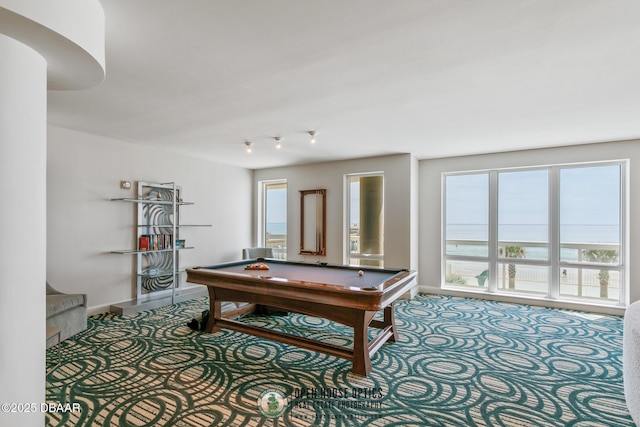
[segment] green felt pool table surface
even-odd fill
[[[390,279],[405,270],[387,269],[334,265],[304,263],[298,262],[290,262],[279,260],[261,260],[256,259],[224,264],[218,266],[204,267],[215,271],[249,275],[262,278],[276,280],[280,279],[292,282],[311,283],[349,287],[357,289],[368,288],[375,288],[382,285]],[[269,270],[250,270],[245,267],[256,263],[268,264]],[[363,274],[359,275],[360,270]]]

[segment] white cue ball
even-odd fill
[[[359,270],[358,273],[359,276],[363,276],[364,272],[361,270]]]

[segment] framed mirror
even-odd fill
[[[301,223],[300,240],[301,238],[300,251],[300,255],[315,255],[326,256],[326,189],[315,189],[313,190],[300,190],[301,200]]]

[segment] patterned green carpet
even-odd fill
[[[80,426],[543,426],[633,426],[624,401],[622,370],[622,318],[452,297],[422,295],[396,305],[396,319],[401,334],[399,342],[386,344],[373,358],[373,373],[365,378],[351,374],[351,362],[231,331],[210,334],[194,332],[185,324],[209,306],[206,297],[125,318],[108,314],[91,317],[88,330],[61,344],[62,364],[47,377],[46,400],[65,410],[46,413],[47,425]],[[350,344],[351,329],[322,319],[292,314],[285,317],[245,316],[245,321],[341,344]],[[55,347],[48,351],[48,363],[55,360]]]

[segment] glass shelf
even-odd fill
[[[109,201],[118,201],[134,203],[147,203],[152,204],[169,205],[173,205],[173,201],[160,200],[156,199],[146,199],[124,198],[114,198]],[[187,202],[181,201],[175,203],[178,205],[193,205],[195,202]]]
[[[147,250],[145,251],[128,249],[111,251],[110,253],[117,254],[144,254],[151,253],[170,252],[174,249],[171,248],[170,249],[154,250]],[[182,247],[178,248],[174,248],[178,251],[181,250],[194,249],[194,247]]]
[[[141,271],[143,272],[136,274],[141,277],[152,278],[159,277],[170,276],[174,275],[172,270],[159,270],[151,271],[153,270],[145,271]],[[177,273],[175,274],[181,274],[185,272],[185,270],[180,270],[175,272]]]
[[[171,228],[174,226],[171,224],[143,224],[136,227],[141,228],[154,227],[161,228]],[[176,228],[201,227],[212,227],[212,225],[210,224],[182,224],[180,225],[176,225]]]

